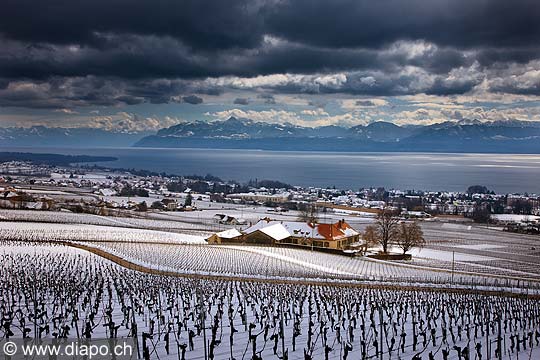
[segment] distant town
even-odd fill
[[[500,225],[509,231],[540,234],[540,194],[497,194],[482,185],[473,185],[461,192],[431,191],[388,189],[381,187],[354,189],[321,188],[296,186],[273,180],[255,179],[243,184],[233,181],[226,181],[211,175],[179,176],[132,169],[113,169],[84,165],[74,166],[37,164],[26,161],[7,161],[0,164],[0,208],[12,209],[52,210],[115,216],[142,216],[147,212],[161,212],[176,211],[189,212],[243,205],[252,205],[266,208],[270,219],[272,213],[283,213],[293,210],[305,212],[315,209],[318,215],[329,213],[363,217],[374,217],[381,209],[390,208],[404,218],[432,220],[437,217],[448,221],[471,222]],[[213,216],[215,222],[228,225],[248,225],[246,219],[220,214]]]

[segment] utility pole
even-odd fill
[[[383,334],[384,326],[383,322],[384,318],[383,316],[382,309],[381,305],[379,303],[379,308],[380,332],[380,346],[379,344],[380,349],[379,353],[380,357],[380,360],[383,360]]]
[[[498,314],[498,333],[497,342],[498,354],[497,358],[500,360],[502,360],[502,350],[501,325],[501,316],[502,315]]]
[[[451,282],[453,286],[454,283],[454,277],[455,261],[455,251],[452,251],[452,265]]]
[[[312,222],[311,233],[311,249],[313,252],[314,248],[314,237],[313,232],[315,224],[313,223]]]
[[[491,345],[489,335],[490,337],[489,330],[489,325],[491,320],[489,312],[487,312],[486,331],[486,359],[490,359],[491,357],[491,351],[490,349]]]
[[[285,337],[284,320],[284,313],[283,302],[283,298],[281,298],[281,322],[280,327],[281,325],[282,344],[282,359],[285,360],[286,360],[285,349],[285,345],[284,341]]]
[[[200,282],[198,292],[199,292],[200,312],[200,319],[203,332],[204,352],[204,360],[208,360],[207,347],[206,333],[205,320],[205,309],[202,292],[201,293],[200,286]]]

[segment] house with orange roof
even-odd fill
[[[244,230],[240,242],[248,244],[255,244],[278,245],[282,244],[324,249],[343,250],[350,248],[352,245],[361,241],[360,237],[360,233],[353,229],[348,223],[343,220],[334,223],[326,224],[286,221],[278,221],[265,218],[248,228]]]

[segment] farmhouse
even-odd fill
[[[352,244],[360,241],[360,234],[343,220],[333,224],[322,224],[286,221],[279,221],[263,219],[252,226],[243,231],[242,241],[245,243],[258,244],[266,244],[273,245],[286,244],[311,247],[324,248],[339,250],[348,248]]]
[[[19,209],[49,210],[55,205],[53,199],[47,196],[42,196],[37,198],[26,192],[21,191],[13,188],[7,188],[0,191],[0,208]]]
[[[161,201],[165,207],[169,210],[173,211],[177,209],[178,208],[178,204],[176,200],[174,199],[169,199],[165,198]]]
[[[211,235],[208,239],[207,237],[207,242],[210,244],[232,243],[241,241],[242,233],[235,229],[230,229]]]
[[[235,217],[224,214],[215,214],[213,218],[215,222],[219,224],[234,225],[242,225],[246,224],[246,220],[237,218]]]

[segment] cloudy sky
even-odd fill
[[[298,0],[76,0],[4,0],[0,6],[0,126],[98,127],[117,130],[152,130],[184,121],[224,119],[233,116],[268,122],[286,122],[310,126],[334,124],[349,126],[382,120],[402,124],[429,124],[434,122],[468,120],[540,120],[540,3],[536,0]]]

